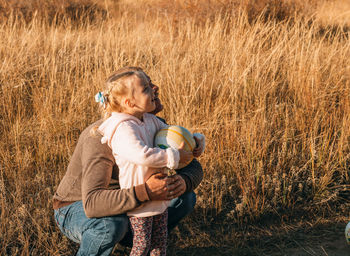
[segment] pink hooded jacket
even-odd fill
[[[98,128],[103,137],[101,140],[102,143],[107,143],[111,148],[117,164],[119,168],[119,180],[121,188],[129,188],[143,183],[156,171],[165,167],[172,169],[176,169],[179,162],[179,150],[172,148],[162,149],[153,147],[154,137],[157,131],[168,126],[151,114],[145,113],[142,121],[132,115],[113,112],[111,117],[105,120]],[[165,211],[170,201],[150,201],[135,209],[127,213],[128,216],[144,217],[157,215]]]

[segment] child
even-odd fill
[[[178,149],[171,148],[163,149],[153,147],[153,140],[157,131],[167,126],[155,116],[149,113],[155,110],[155,96],[148,79],[142,71],[135,70],[111,76],[107,81],[107,92],[96,94],[96,100],[103,105],[106,113],[110,115],[97,129],[103,136],[101,143],[107,143],[111,147],[117,164],[119,167],[119,179],[121,188],[129,188],[144,183],[145,180],[161,168],[166,167],[170,169],[176,169],[179,163],[183,163],[192,158],[192,153],[184,150],[184,145]],[[133,247],[130,255],[147,255],[148,251],[152,255],[166,255],[167,231],[167,211],[168,201],[150,201],[132,211],[126,213],[129,217],[133,234]],[[197,157],[201,154],[204,149],[204,138],[196,140],[201,144],[194,150],[193,155]]]

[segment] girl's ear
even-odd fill
[[[132,108],[136,105],[128,98],[124,98],[123,102],[126,107]]]

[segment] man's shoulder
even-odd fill
[[[111,150],[107,144],[102,144],[101,141],[102,136],[97,130],[98,126],[102,124],[103,120],[101,119],[91,124],[86,128],[84,129],[79,138],[78,144],[80,144],[84,147],[84,151],[93,152],[110,152]]]
[[[91,124],[82,131],[80,135],[79,140],[84,141],[86,139],[93,138],[91,139],[101,138],[101,134],[97,131],[97,128],[102,124],[103,120],[101,119]]]
[[[91,134],[91,130],[96,127],[100,126],[103,122],[103,120],[101,119],[99,120],[98,120],[91,124],[87,127],[85,128],[81,134],[81,136],[89,136],[87,135]]]

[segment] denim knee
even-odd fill
[[[182,205],[183,203],[183,207],[188,213],[190,212],[194,209],[196,202],[196,194],[192,191],[190,192],[185,193],[179,197],[183,200]]]
[[[122,217],[120,216],[116,217],[107,217],[103,218],[104,226],[105,243],[111,244],[115,244],[119,242],[125,235],[128,230],[128,218],[125,216]]]
[[[192,212],[196,203],[196,194],[193,191],[185,193],[178,198],[172,200],[168,208],[168,229],[169,231],[173,229],[181,220],[182,219],[191,212]]]
[[[79,250],[77,255],[99,255],[101,256],[110,255],[116,243],[118,243],[124,236],[128,228],[128,220],[126,216],[122,216],[118,215],[120,216],[110,217],[94,218],[88,219],[82,236],[81,243]]]

